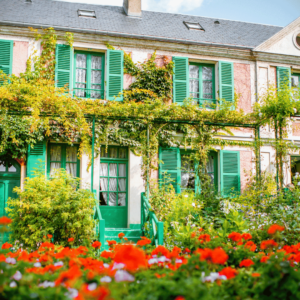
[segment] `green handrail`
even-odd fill
[[[148,231],[152,244],[156,246],[165,244],[164,243],[164,226],[163,222],[158,221],[158,220],[149,202],[149,201],[145,195],[145,193],[141,193],[141,223],[143,234],[145,234],[145,231]],[[147,230],[146,228],[147,225]]]
[[[94,195],[95,199],[94,216],[93,215],[94,220],[97,220],[95,228],[96,236],[97,240],[101,242],[101,250],[104,250],[105,240],[105,221],[102,217],[99,205],[96,194],[96,190],[93,190]]]

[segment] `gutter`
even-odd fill
[[[80,33],[93,34],[97,34],[107,36],[112,36],[126,38],[132,38],[144,40],[149,40],[166,42],[186,44],[190,45],[209,46],[227,48],[231,48],[243,50],[253,50],[254,47],[244,46],[229,45],[213,43],[208,43],[189,40],[178,39],[163,37],[159,37],[142,35],[130,34],[126,33],[114,32],[87,29],[73,28],[68,27],[54,26],[43,24],[33,24],[21,22],[16,22],[0,21],[0,25],[3,25],[19,27],[33,27],[38,29],[43,28],[47,28],[51,27],[56,30],[63,31],[70,31]]]

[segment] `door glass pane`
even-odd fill
[[[184,189],[195,189],[195,182],[194,165],[193,161],[192,161],[185,155],[181,155],[181,187]]]
[[[205,80],[212,80],[213,71],[212,67],[202,67],[202,79]]]
[[[110,178],[109,181],[109,191],[117,191],[117,179],[115,178]]]
[[[94,69],[102,69],[102,57],[96,56],[91,56],[92,60],[92,64],[91,68]]]
[[[101,178],[100,181],[100,190],[103,191],[108,191],[108,179],[106,178]]]
[[[117,193],[109,193],[109,206],[117,206]]]
[[[107,150],[105,146],[101,146],[101,156],[102,158],[107,157],[108,157],[108,148]]]
[[[126,179],[120,179],[118,180],[119,182],[119,189],[117,190],[122,191],[126,191]]]
[[[210,155],[209,154],[206,168],[206,170],[208,174],[211,178],[211,184],[213,187],[214,183],[214,156]]]
[[[119,151],[119,158],[123,159],[127,158],[127,149],[125,148],[120,148]]]
[[[126,206],[126,193],[119,193],[118,196],[118,206]]]
[[[50,160],[53,161],[61,161],[61,146],[57,145],[51,145],[50,152]]]
[[[108,197],[107,193],[104,193],[100,192],[100,205],[108,205],[108,200],[107,202]]]
[[[8,172],[12,172],[12,173],[17,171],[17,169],[12,165],[13,166],[9,167]]]
[[[77,163],[66,163],[66,169],[67,173],[73,176],[73,177],[77,177]]]
[[[117,158],[117,150],[119,149],[115,148],[110,148],[109,150],[110,154],[109,157],[112,158]]]
[[[109,176],[112,177],[117,177],[117,164],[110,164],[109,167]]]
[[[106,163],[101,163],[100,168],[100,176],[108,176],[108,164]]]
[[[66,149],[66,161],[69,162],[77,162],[77,147],[67,146]]]
[[[119,164],[119,177],[126,177],[126,164]]]
[[[0,162],[0,172],[5,172],[6,170],[5,162],[1,161]]]
[[[189,77],[192,78],[197,78],[198,80],[199,76],[199,67],[195,65],[189,65]]]

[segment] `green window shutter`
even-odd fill
[[[159,167],[159,180],[161,184],[163,182],[165,178],[172,181],[171,183],[174,187],[176,193],[180,193],[181,175],[181,168],[180,149],[178,148],[161,148],[160,146],[159,151],[159,158],[160,162]]]
[[[123,80],[124,58],[124,52],[120,50],[108,50],[107,53],[107,84],[106,99],[109,100],[115,100],[122,101],[123,99],[123,95],[118,95],[123,92]]]
[[[71,85],[72,63],[72,49],[69,45],[57,44],[56,47],[56,59],[55,78],[56,86],[60,88],[66,86],[64,85],[68,85],[68,88],[71,89]]]
[[[174,66],[173,85],[173,102],[182,105],[184,100],[189,97],[189,71],[188,58],[186,57],[173,57]]]
[[[12,74],[12,69],[13,51],[13,41],[5,40],[0,40],[0,70],[2,70],[5,74],[9,75]]]
[[[224,62],[220,61],[219,64],[219,98],[224,100],[227,101],[233,102],[234,100],[234,78],[233,63],[231,62]]]
[[[221,191],[224,197],[225,196],[229,196],[233,194],[233,193],[236,194],[240,193],[240,152],[238,151],[220,151],[220,155],[221,183]]]
[[[282,67],[277,67],[277,85],[278,89],[282,86],[289,85],[287,86],[291,87],[291,70],[290,68]]]
[[[30,146],[28,150],[27,165],[27,177],[33,178],[34,176],[34,171],[39,171],[45,174],[46,160],[46,143],[47,142],[43,141],[41,142],[37,142],[32,149]]]

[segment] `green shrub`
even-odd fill
[[[55,177],[50,179],[45,176],[41,175],[31,178],[26,178],[25,187],[23,191],[19,188],[14,188],[19,197],[16,199],[9,198],[7,210],[9,215],[13,220],[11,227],[12,233],[10,237],[12,241],[19,241],[24,247],[35,248],[42,241],[44,236],[51,234],[55,242],[65,246],[68,244],[68,238],[72,237],[76,240],[72,243],[77,245],[89,242],[94,236],[94,231],[93,210],[95,203],[93,195],[90,191],[82,189],[76,189],[79,185],[79,180],[73,178],[62,169],[56,173]]]

